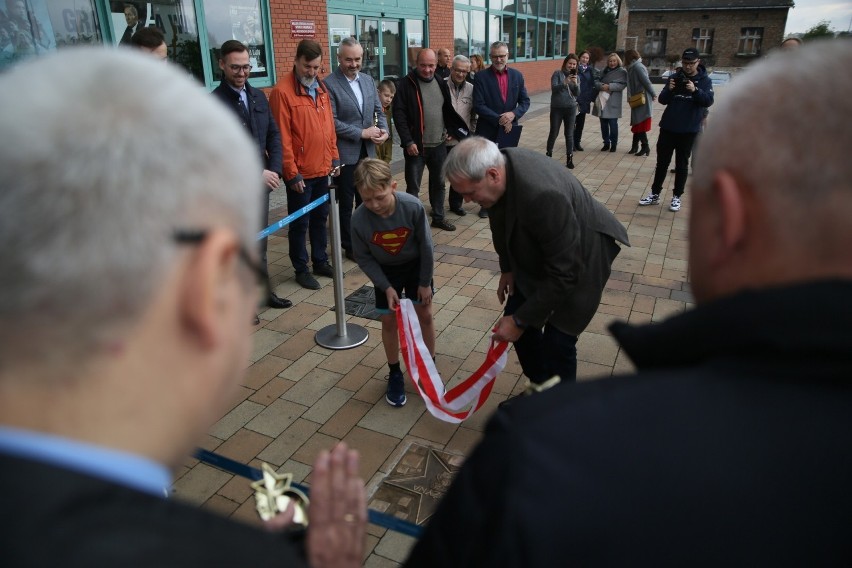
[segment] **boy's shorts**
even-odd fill
[[[409,299],[415,304],[420,303],[417,295],[420,279],[420,259],[400,265],[382,265],[381,267],[385,275],[400,298],[405,297]],[[386,293],[376,287],[375,290],[375,306],[377,312],[384,315],[392,313],[388,305]],[[433,282],[430,281],[430,286],[434,292]]]

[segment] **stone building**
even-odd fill
[[[620,0],[618,15],[617,50],[634,49],[639,51],[651,75],[658,75],[677,63],[684,48],[696,46],[708,67],[732,69],[744,67],[752,60],[764,54],[782,41],[789,9],[793,7],[793,0]]]

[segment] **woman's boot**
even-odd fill
[[[641,133],[641,149],[634,155],[639,156],[650,156],[650,149],[648,141],[647,133]]]
[[[566,167],[569,169],[574,169],[573,156],[573,154],[568,154]]]
[[[633,134],[632,145],[628,153],[629,154],[637,154],[637,153],[639,149],[640,138],[640,134],[636,133]]]

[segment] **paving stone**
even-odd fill
[[[410,385],[406,385],[407,403],[402,407],[394,407],[381,401],[372,408],[366,414],[358,423],[359,427],[391,436],[402,438],[411,428],[425,411],[425,405],[418,394],[413,394],[409,391]]]
[[[603,365],[613,366],[618,351],[618,347],[614,339],[607,335],[585,332],[579,336],[577,344],[577,359]]]
[[[217,448],[217,453],[221,455],[242,463],[247,463],[252,459],[270,443],[273,438],[253,431],[245,428],[242,428]]]
[[[277,437],[305,412],[309,405],[301,405],[288,400],[276,399],[260,413],[247,424],[246,428],[273,438]]]
[[[262,451],[258,456],[258,458],[271,464],[280,465],[289,459],[318,429],[319,425],[313,422],[302,419],[298,419]]]
[[[329,420],[346,402],[352,398],[354,392],[334,387],[327,392],[303,414],[303,418],[322,424]]]
[[[365,402],[350,398],[329,419],[325,421],[319,430],[321,433],[338,438],[343,438],[363,417],[374,406]]]
[[[360,467],[360,474],[363,479],[368,479],[372,477],[394,449],[401,442],[398,438],[355,426],[343,439],[350,448],[358,449],[361,454]]]
[[[278,357],[267,355],[262,358],[248,367],[244,378],[242,384],[250,388],[255,390],[259,389],[286,368],[292,361]]]
[[[281,345],[289,336],[286,334],[266,329],[260,329],[255,331],[252,337],[253,341],[253,349],[250,358],[251,362],[255,362]]]
[[[279,376],[283,378],[296,382],[300,381],[309,373],[317,368],[327,358],[319,354],[306,352],[303,356],[299,357],[294,363],[281,372]]]
[[[292,386],[295,382],[277,377],[270,381],[250,397],[249,400],[265,405],[271,404]]]
[[[402,563],[406,560],[411,550],[416,542],[415,538],[393,531],[388,531],[381,539],[375,549],[375,554],[394,561]]]
[[[230,480],[233,476],[218,469],[203,463],[199,463],[174,483],[173,488],[174,496],[180,500],[200,505],[214,495],[224,484]]]
[[[234,434],[245,425],[265,408],[263,405],[249,401],[245,401],[231,411],[211,427],[210,432],[212,435],[220,439],[225,440]]]

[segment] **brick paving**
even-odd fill
[[[313,292],[297,285],[287,254],[286,230],[269,239],[269,267],[277,294],[295,303],[292,309],[261,312],[261,323],[254,331],[254,346],[246,376],[227,413],[212,428],[200,446],[258,468],[263,460],[281,471],[291,472],[296,482],[309,482],[310,466],[318,451],[342,439],[362,453],[361,472],[371,494],[412,442],[465,456],[480,439],[486,422],[498,403],[526,387],[514,350],[484,409],[459,426],[435,420],[408,384],[408,404],[394,409],[384,402],[387,368],[378,321],[348,316],[347,321],[366,327],[371,333],[366,343],[350,350],[334,351],[319,347],[313,339],[317,330],[335,323],[333,286],[329,278],[318,277],[324,288]],[[578,341],[578,381],[632,371],[633,366],[605,330],[615,319],[639,323],[660,320],[686,309],[691,301],[687,273],[687,222],[690,205],[688,188],[680,213],[667,211],[674,175],[668,175],[660,206],[638,207],[637,200],[648,191],[656,160],[654,149],[662,107],[655,104],[651,157],[637,157],[626,154],[631,142],[626,104],[619,126],[620,141],[617,153],[602,152],[597,118],[588,116],[582,144],[587,151],[575,153],[575,175],[627,228],[632,247],[621,249],[596,316]],[[487,221],[477,218],[478,205],[464,204],[469,215],[459,218],[448,212],[448,219],[458,226],[455,232],[433,230],[436,254],[434,307],[438,369],[446,382],[471,374],[484,359],[490,330],[502,311],[496,296],[499,273]],[[258,523],[248,482],[188,457],[175,479],[174,496],[245,522]],[[414,543],[411,538],[370,525],[365,565],[369,567],[397,567]],[[523,119],[522,146],[544,152],[548,128],[549,93],[534,95],[531,110]],[[369,282],[367,278],[351,260],[343,261],[345,296]],[[283,190],[273,193],[271,220],[286,216]],[[401,190],[405,188],[399,147],[393,168]],[[564,140],[559,136],[553,159],[565,164]]]

